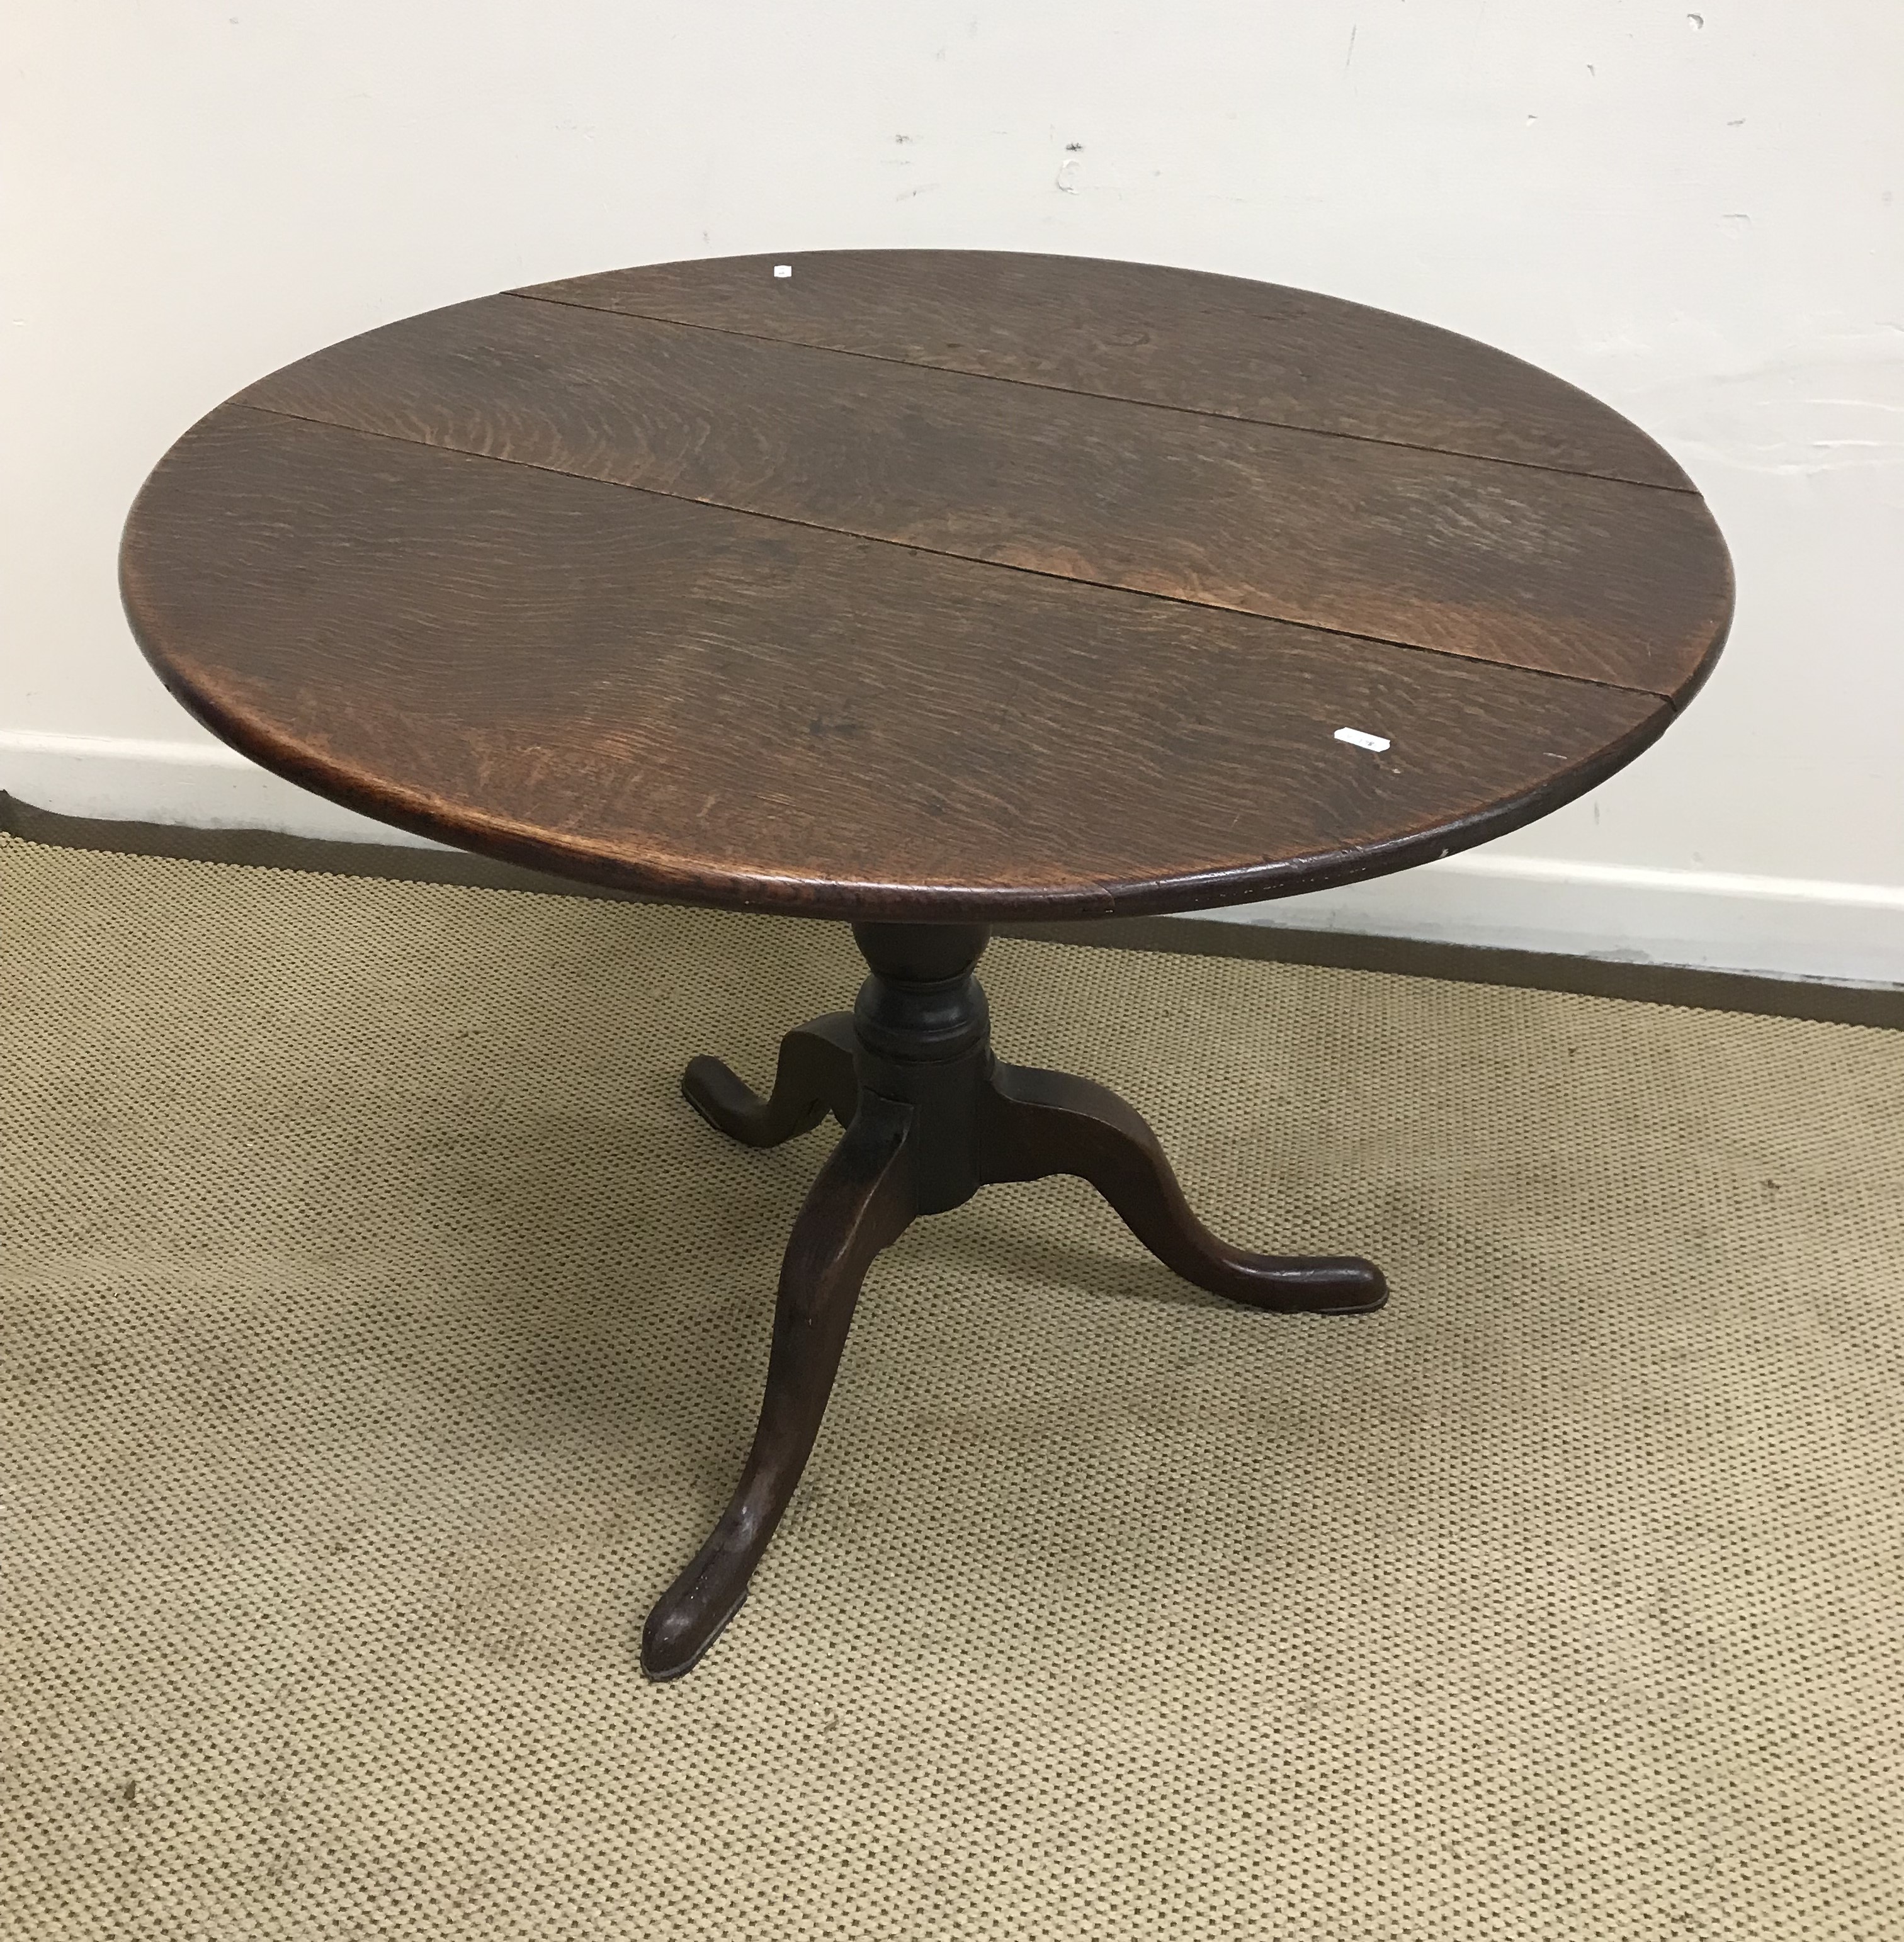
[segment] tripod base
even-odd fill
[[[695,1058],[683,1075],[684,1095],[716,1129],[753,1146],[771,1146],[815,1127],[830,1113],[846,1129],[796,1221],[782,1268],[766,1388],[756,1438],[734,1497],[708,1539],[651,1612],[642,1637],[642,1667],[650,1679],[670,1680],[690,1670],[744,1601],[752,1573],[793,1493],[816,1438],[868,1266],[916,1217],[957,1207],[986,1184],[1072,1173],[1091,1183],[1150,1251],[1188,1282],[1242,1304],[1283,1313],[1360,1313],[1380,1308],[1387,1294],[1380,1270],[1359,1258],[1263,1256],[1232,1247],[1210,1233],[1191,1211],[1154,1134],[1139,1115],[1109,1090],[1080,1077],[998,1062],[990,1048],[988,1009],[973,970],[987,939],[980,927],[868,924],[854,932],[871,971],[852,1013],[829,1014],[789,1033],[782,1043],[773,1092],[763,1100],[717,1059]]]

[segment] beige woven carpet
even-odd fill
[[[814,1463],[740,1618],[687,1681],[645,1686],[634,1652],[641,1618],[724,1501],[752,1428],[780,1243],[827,1135],[764,1155],[723,1144],[676,1095],[684,1058],[717,1049],[760,1074],[780,1027],[841,1001],[856,979],[843,929],[671,909],[84,854],[2,843],[0,1931],[32,1937],[1874,1937],[1904,1933],[1904,1035],[1352,973],[1000,942],[986,964],[1004,1049],[1114,1082],[1155,1120],[1214,1224],[1266,1245],[1372,1252],[1396,1288],[1378,1318],[1280,1319],[1212,1305],[1172,1281],[1075,1182],[1000,1189],[912,1231],[875,1270]]]

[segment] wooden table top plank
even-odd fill
[[[1455,332],[1339,299],[1235,277],[1143,264],[1009,253],[893,250],[740,257],[641,266],[529,286],[525,293],[562,302],[1035,384],[1692,491],[1684,471],[1653,440],[1605,404],[1546,372]]]
[[[1200,907],[1338,882],[1424,860],[1519,825],[1615,770],[1664,729],[1673,711],[1651,695],[1033,574],[231,404],[175,446],[143,489],[127,525],[121,580],[134,632],[176,695],[227,740],[293,780],[412,830],[591,881],[672,896],[834,916],[1058,917]],[[1389,737],[1380,755],[1335,740],[1342,726]]]
[[[1731,584],[1704,569],[1724,551],[1703,501],[1690,492],[1186,412],[504,295],[378,329],[293,365],[239,394],[247,403],[304,418],[958,556],[1681,698],[1697,684],[1726,630]]]

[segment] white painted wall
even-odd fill
[[[1897,749],[1904,723],[1904,6],[1881,0],[1014,0],[1014,5],[527,0],[14,0],[1,41],[0,786],[49,808],[363,834],[364,825],[225,755],[170,703],[139,658],[118,610],[113,562],[120,519],[146,467],[199,412],[259,374],[334,338],[427,307],[524,280],[691,254],[886,244],[1032,248],[1151,259],[1308,286],[1424,317],[1517,351],[1596,391],[1661,437],[1706,491],[1737,556],[1740,614],[1725,663],[1683,724],[1596,796],[1469,859],[1254,913],[1272,919],[1904,982],[1904,826]]]

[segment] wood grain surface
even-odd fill
[[[1711,516],[1696,495],[1052,391],[504,296],[417,318],[326,351],[241,393],[242,401],[297,415],[994,563],[1675,695],[1693,685],[1725,623],[1730,590],[1700,571],[1717,543]]]
[[[1565,385],[1466,340],[1314,296],[1183,273],[1053,259],[900,253],[843,256],[674,265],[461,305],[339,345],[256,384],[181,440],[146,483],[126,528],[121,578],[134,633],[170,688],[216,731],[271,768],[367,813],[458,844],[602,884],[686,899],[862,917],[1075,917],[1197,908],[1342,882],[1426,859],[1522,824],[1608,775],[1663,731],[1713,663],[1731,613],[1730,562],[1704,504],[1645,435]],[[1335,739],[1344,727],[1388,739],[1378,753]]]
[[[901,250],[740,257],[642,266],[532,286],[523,293],[554,301],[1026,383],[1692,490],[1678,463],[1636,427],[1589,395],[1529,364],[1450,331],[1337,299],[1252,280],[1137,263],[1005,253]]]
[[[1479,840],[1607,774],[1665,727],[1673,710],[1654,695],[1302,629],[1271,620],[996,568],[232,406],[222,408],[173,448],[134,508],[122,558],[127,612],[176,694],[226,740],[292,779],[407,828],[542,867],[668,896],[841,915],[1093,914],[1195,907],[1378,873]],[[1343,725],[1390,738],[1381,755],[1334,739]]]

